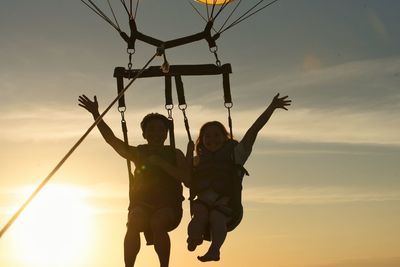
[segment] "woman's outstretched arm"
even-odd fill
[[[288,96],[280,97],[279,96],[279,92],[273,99],[272,101],[265,111],[261,114],[247,131],[243,138],[241,141],[242,145],[243,144],[246,151],[251,151],[259,131],[264,127],[272,115],[275,110],[280,108],[281,109],[288,110],[287,107],[291,105],[291,100],[288,99]]]

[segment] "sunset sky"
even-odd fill
[[[400,267],[400,15],[400,0],[281,0],[257,15],[223,33],[217,42],[220,61],[232,64],[231,84],[234,104],[232,112],[235,137],[239,140],[257,117],[268,105],[275,94],[289,95],[293,102],[289,111],[277,110],[258,137],[253,152],[245,166],[251,175],[244,180],[243,200],[245,214],[241,225],[229,235],[221,251],[221,262],[202,264],[195,258],[207,250],[206,244],[193,253],[186,251],[186,229],[189,218],[188,202],[184,201],[184,215],[181,225],[172,233],[171,266],[270,267]],[[127,65],[126,45],[118,33],[79,1],[22,0],[0,2],[0,226],[1,228],[92,123],[91,115],[77,105],[77,97],[83,93],[91,97],[96,94],[102,110],[116,97],[116,84],[113,74],[114,67]],[[89,266],[106,267],[123,266],[123,244],[128,202],[128,183],[126,164],[103,140],[95,129],[58,172],[44,189],[0,240],[0,267],[85,267]],[[206,24],[185,0],[141,0],[137,16],[137,26],[140,31],[163,41],[201,32]],[[192,134],[196,138],[199,127],[208,120],[219,120],[226,124],[227,112],[223,105],[222,77],[183,77]],[[126,98],[130,142],[134,145],[143,143],[139,123],[145,114],[156,111],[164,114],[164,80],[156,78],[139,80],[128,90]],[[216,62],[206,42],[202,41],[166,51],[169,64],[207,64]],[[142,243],[136,267],[159,266],[154,249]],[[138,41],[132,67],[139,68],[154,54],[155,48]],[[181,112],[174,108],[177,146],[184,151],[187,143]],[[104,119],[121,138],[119,112],[114,107]],[[120,1],[112,0],[122,29],[128,31],[126,14],[122,11]],[[238,8],[236,16],[257,0],[247,0]],[[103,8],[111,17],[106,0],[95,0]],[[152,65],[162,65],[162,58],[156,58]],[[216,23],[216,28],[223,23],[226,13]],[[204,6],[194,3],[204,13]]]

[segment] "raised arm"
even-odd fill
[[[132,146],[127,147],[125,143],[121,140],[115,136],[110,127],[102,119],[97,126],[101,134],[107,143],[111,145],[116,152],[123,157],[127,159],[133,160],[136,152],[136,148]],[[92,114],[95,120],[100,116],[98,108],[98,104],[96,96],[94,96],[94,101],[92,101],[85,95],[81,95],[78,99],[79,103],[78,105],[82,107]]]
[[[253,124],[248,130],[241,141],[241,142],[244,146],[245,150],[250,151],[251,151],[252,148],[257,136],[259,131],[263,128],[268,121],[275,110],[279,108],[283,109],[288,110],[286,107],[291,105],[291,100],[288,99],[288,96],[280,97],[279,96],[279,92],[273,99],[271,103],[267,108],[256,120]]]

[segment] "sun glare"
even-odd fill
[[[75,266],[81,261],[88,249],[93,230],[90,207],[86,204],[83,198],[83,191],[78,188],[64,185],[52,185],[42,190],[30,204],[18,220],[15,226],[15,245],[14,252],[19,260],[29,264],[29,266]]]

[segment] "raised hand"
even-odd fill
[[[92,101],[85,95],[80,95],[78,99],[79,103],[78,105],[84,108],[92,114],[94,115],[99,113],[98,109],[98,105],[97,98],[98,97],[94,96],[94,101]]]
[[[279,108],[287,110],[287,106],[290,106],[292,101],[288,99],[287,100],[288,96],[280,97],[279,96],[279,92],[274,98],[272,102],[271,101],[271,106],[275,109]]]

